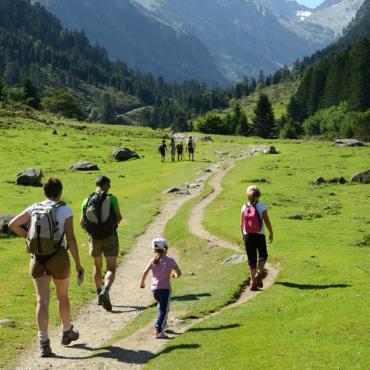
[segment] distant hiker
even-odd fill
[[[175,139],[173,138],[171,138],[170,147],[171,160],[174,161],[175,161],[176,150],[176,146]]]
[[[251,290],[256,290],[263,287],[263,281],[264,267],[268,256],[264,231],[264,222],[269,232],[269,241],[273,242],[273,230],[268,216],[267,207],[265,203],[259,201],[261,194],[260,190],[256,185],[252,185],[247,188],[246,192],[248,200],[248,203],[244,205],[241,210],[241,229],[246,250],[248,258],[248,262],[250,270],[250,280]],[[257,252],[258,254],[258,266],[257,263]]]
[[[156,332],[156,338],[166,338],[165,331],[171,296],[170,276],[177,278],[181,276],[181,272],[176,262],[173,258],[167,256],[168,245],[166,240],[161,238],[157,238],[152,241],[152,247],[156,255],[150,261],[143,274],[140,286],[141,288],[145,288],[145,281],[150,270],[152,271],[152,284],[151,289],[154,297],[158,304],[158,313],[155,326]]]
[[[176,146],[177,152],[177,159],[178,161],[183,160],[183,151],[184,147],[183,146],[183,142],[181,141],[179,141]]]
[[[165,140],[162,140],[162,143],[159,145],[158,150],[161,156],[161,161],[163,162],[165,161],[165,157],[167,149],[166,143]]]
[[[189,161],[194,161],[195,142],[194,141],[191,135],[188,140],[186,148],[187,148],[188,153],[189,157]]]
[[[80,225],[89,235],[90,256],[94,258],[94,279],[96,290],[98,297],[98,305],[102,305],[107,311],[111,311],[112,307],[110,299],[109,292],[114,280],[116,271],[116,263],[119,251],[119,242],[116,229],[122,218],[119,205],[118,200],[114,195],[108,193],[110,186],[110,179],[105,176],[99,176],[96,180],[96,191],[92,193],[83,201],[81,209],[82,213],[80,221]],[[104,255],[106,262],[106,274],[104,278],[104,284],[102,287],[102,272],[103,262],[102,255]]]
[[[61,201],[62,189],[62,184],[60,180],[55,178],[50,178],[43,185],[44,193],[47,199],[39,203],[35,203],[14,218],[9,224],[10,229],[14,231],[17,235],[26,239],[27,250],[31,255],[30,272],[33,279],[37,297],[36,315],[38,327],[38,336],[40,344],[40,357],[48,357],[52,355],[48,333],[48,312],[50,297],[50,285],[52,277],[56,290],[56,296],[59,302],[59,312],[62,323],[62,335],[61,344],[67,345],[79,338],[79,332],[74,330],[70,317],[70,307],[68,295],[68,290],[70,274],[70,262],[67,250],[69,248],[75,263],[75,267],[81,282],[83,278],[84,270],[80,263],[78,248],[73,228],[73,217],[72,210]],[[29,224],[28,232],[21,226]],[[67,242],[67,248],[64,239],[65,234]]]

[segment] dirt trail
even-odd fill
[[[166,345],[167,340],[158,340],[153,337],[152,323],[147,327],[142,328],[129,337],[99,351],[103,346],[105,341],[113,336],[131,321],[143,310],[152,304],[153,300],[150,289],[140,290],[138,287],[143,267],[152,255],[150,244],[151,240],[158,235],[162,235],[166,224],[177,212],[180,206],[200,192],[201,188],[191,189],[191,195],[173,195],[163,206],[160,213],[138,239],[135,248],[126,255],[117,271],[116,281],[111,290],[111,296],[113,307],[112,313],[106,312],[93,301],[85,307],[74,321],[74,325],[80,332],[81,336],[77,344],[65,347],[60,344],[60,333],[56,330],[51,333],[51,343],[55,356],[47,359],[40,359],[36,348],[23,356],[17,369],[131,369],[140,368]],[[190,230],[196,235],[205,239],[213,246],[219,246],[240,251],[239,247],[221,240],[207,232],[202,226],[203,210],[221,191],[221,181],[224,175],[235,165],[235,161],[230,160],[225,167],[220,169],[220,164],[211,165],[212,173],[206,173],[200,179],[202,184],[214,172],[210,184],[215,191],[195,205],[189,226]],[[170,339],[180,334],[190,327],[204,319],[181,321],[175,319],[177,312],[172,312],[169,317],[170,326],[173,331],[169,335]],[[224,310],[242,303],[260,293],[243,290],[238,301],[206,317],[215,315]],[[266,288],[271,285],[276,275],[276,270],[269,266],[269,274],[264,283]],[[255,154],[258,150],[252,150],[249,155]]]

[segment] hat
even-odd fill
[[[162,238],[156,238],[152,240],[152,247],[154,251],[162,251],[168,248],[168,245],[166,239]]]
[[[259,187],[255,185],[250,185],[246,190],[247,193],[254,191],[260,191]]]

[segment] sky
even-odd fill
[[[297,0],[298,3],[305,5],[309,7],[313,8],[317,6],[323,2],[323,0]]]

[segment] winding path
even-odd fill
[[[50,334],[52,348],[56,355],[50,358],[42,359],[38,357],[38,349],[34,348],[31,352],[25,353],[16,369],[133,369],[140,368],[166,345],[166,340],[158,340],[153,337],[152,325],[140,329],[130,336],[101,351],[97,351],[111,338],[138,315],[152,304],[153,300],[150,289],[142,290],[138,288],[142,272],[142,266],[151,258],[152,252],[150,246],[151,240],[159,235],[163,235],[165,226],[170,219],[175,216],[181,205],[193,197],[199,194],[201,188],[191,189],[191,195],[173,195],[163,206],[160,212],[142,235],[138,238],[135,248],[126,255],[117,271],[115,283],[111,290],[111,296],[113,307],[112,313],[108,314],[94,301],[81,310],[80,314],[74,321],[74,325],[80,332],[80,339],[77,344],[66,347],[60,344],[60,333],[56,330]],[[191,232],[200,237],[205,239],[212,245],[230,249],[240,252],[240,248],[220,239],[206,231],[202,224],[204,208],[215,199],[222,190],[221,185],[222,178],[235,165],[235,161],[231,160],[222,165],[218,164],[211,166],[212,173],[206,173],[200,179],[203,183],[214,173],[209,183],[215,190],[194,206],[188,226]],[[193,325],[210,316],[215,315],[224,310],[244,302],[260,293],[243,290],[238,300],[234,303],[202,319],[182,321],[174,320],[176,313],[172,312],[169,318],[173,332],[172,337],[179,335]],[[277,273],[276,269],[268,266],[269,273],[264,283],[265,287],[271,286]],[[245,156],[252,155],[260,150],[254,149]]]

